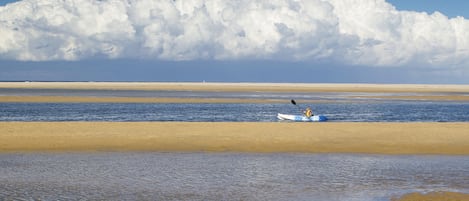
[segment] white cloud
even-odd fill
[[[424,65],[439,66],[464,66],[469,64],[469,20],[459,17],[450,19],[438,12],[431,14],[396,10],[392,5],[382,0],[278,0],[260,1],[240,0],[234,1],[214,0],[75,0],[24,0],[0,8],[0,59],[41,61],[46,60],[78,60],[93,57],[158,59],[167,60],[225,60],[246,59],[314,61],[319,60],[332,61],[347,64],[382,66]]]

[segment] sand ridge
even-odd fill
[[[392,198],[392,201],[469,201],[469,194],[464,193],[452,192],[438,192],[420,193],[414,192],[416,193],[409,193],[397,198]]]
[[[469,123],[368,123],[344,122],[310,123],[270,122],[0,122],[0,152],[33,151],[145,151],[230,152],[294,152],[317,153],[360,153],[383,154],[452,154],[465,155],[469,154]]]
[[[270,99],[238,98],[185,98],[163,97],[96,97],[74,96],[0,96],[0,102],[7,102],[14,103],[12,102],[45,103],[52,103],[50,102],[59,103],[289,103],[289,100],[281,99]],[[326,101],[315,100],[316,103]]]
[[[469,92],[469,85],[439,85],[405,84],[340,84],[312,83],[228,83],[206,82],[118,82],[0,82],[0,88],[18,88],[41,89],[90,89],[113,90],[162,90],[185,91],[254,91],[277,92]]]
[[[217,92],[272,92],[285,93],[289,92],[306,93],[335,93],[352,92],[369,94],[362,96],[352,95],[347,98],[359,100],[364,98],[369,99],[427,100],[438,101],[469,101],[469,85],[415,85],[393,84],[312,84],[290,83],[183,83],[150,82],[0,82],[0,89],[43,89],[96,90],[140,90],[163,91],[194,91]],[[0,94],[0,102],[107,102],[126,103],[130,102],[135,103],[283,103],[287,100],[279,99],[245,98],[185,98],[163,97],[105,97],[97,96],[93,97],[55,96],[40,95],[34,96],[10,96]],[[391,96],[380,96],[375,94],[378,93],[402,93]],[[314,103],[326,102],[323,100],[302,100],[303,102]]]

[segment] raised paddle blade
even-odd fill
[[[291,99],[291,103],[294,105],[296,105],[296,104],[295,100]]]

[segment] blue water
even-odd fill
[[[411,192],[448,191],[469,193],[469,161],[467,156],[396,156],[333,154],[253,154],[231,153],[152,153],[112,152],[110,153],[60,153],[0,154],[0,199],[11,200],[287,200],[362,201],[382,201]]]
[[[0,103],[0,121],[197,121],[220,122],[238,122],[242,121],[255,122],[268,122],[277,121],[276,117],[277,113],[298,114],[307,106],[311,106],[315,114],[326,115],[330,121],[365,122],[469,122],[469,102],[437,101],[397,101],[384,98],[372,98],[377,96],[382,97],[397,95],[417,95],[413,93],[313,93],[291,92],[231,92],[175,91],[118,90],[25,89],[8,89],[0,88],[0,95],[13,96],[72,96],[105,97],[161,97],[184,98],[218,98],[261,99],[284,99],[286,103],[280,104],[218,104],[214,103],[198,104],[188,104],[126,103]],[[305,104],[300,100],[320,100],[325,103],[311,104]],[[299,105],[297,106],[290,104],[290,99],[296,99]],[[432,95],[452,95],[450,93]]]
[[[174,104],[148,103],[0,103],[0,121],[196,121],[219,122],[270,122],[277,121],[276,117],[277,113],[300,114],[303,107],[311,106],[315,114],[326,115],[330,121],[361,122],[469,122],[469,102],[433,102],[411,101],[381,101],[338,103],[304,104],[299,107],[293,105],[288,102],[284,104],[218,104],[214,103],[184,104],[180,103]]]

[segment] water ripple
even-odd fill
[[[0,121],[193,121],[216,122],[268,122],[277,121],[277,113],[301,114],[301,109],[290,104],[187,104],[119,103],[0,103]],[[395,101],[391,102],[359,103],[324,103],[311,105],[316,114],[326,115],[330,121],[363,122],[469,122],[469,103],[459,102],[424,102]]]
[[[469,192],[469,161],[467,156],[404,156],[325,154],[248,154],[226,153],[107,153],[0,154],[0,195],[1,199],[28,200],[34,199],[49,200],[186,200],[387,200],[392,196],[399,195],[412,191],[426,192],[431,191],[444,191]]]

